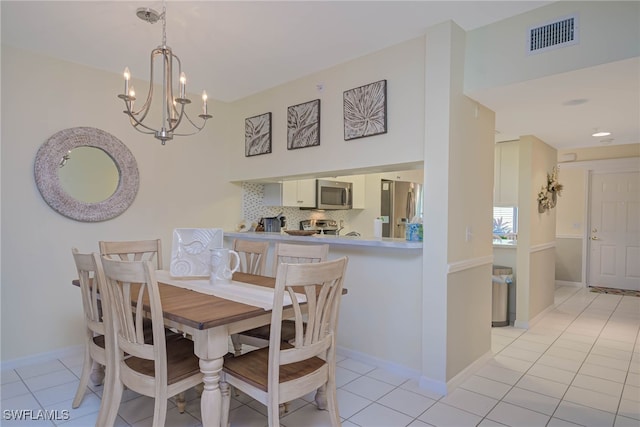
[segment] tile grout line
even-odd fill
[[[546,350],[535,360],[527,370],[523,372],[518,379],[513,385],[505,383],[502,383],[510,386],[509,390],[505,393],[501,399],[492,407],[482,419],[483,420],[487,419],[491,421],[498,422],[486,417],[488,414],[497,407],[499,403],[503,402],[534,412],[550,417],[546,424],[548,425],[554,417],[557,409],[563,400],[565,395],[571,384],[570,383],[564,393],[562,398],[558,399],[556,407],[551,415],[547,414],[513,403],[509,402],[505,402],[504,399],[512,390],[519,387],[516,387],[518,383],[529,371],[547,352],[551,347],[562,335],[579,316],[584,313],[589,306],[595,301],[595,298],[586,305],[579,313],[574,316],[572,320],[553,341],[553,342],[548,345]],[[513,344],[517,340],[522,338],[526,331],[516,337],[511,343],[510,343],[500,350],[494,357],[499,354]],[[577,291],[568,296],[561,302],[554,307],[554,309],[560,307],[564,304],[580,290]],[[546,397],[546,395],[537,392],[533,392],[541,395]],[[577,373],[577,371],[574,375],[574,380]],[[524,360],[515,358],[513,359],[520,360]],[[534,375],[534,377],[541,378]],[[486,378],[489,379],[496,381],[490,378]],[[590,353],[589,351],[587,355]],[[531,392],[533,391],[527,390]]]
[[[591,353],[602,333],[602,332],[606,326],[617,309],[622,300],[622,296],[616,305],[607,318],[607,321],[604,325],[600,330],[596,338],[587,353],[587,357],[582,361],[571,382],[563,394],[563,395],[555,409],[553,415],[556,413],[560,405],[564,399],[569,389],[573,384],[581,368],[584,366],[585,362]],[[596,294],[599,295],[592,299],[589,303],[574,320],[578,318],[582,314],[598,299],[601,294]],[[618,401],[618,406],[616,409],[616,413],[614,413],[614,425],[615,423],[615,419],[617,416],[621,398],[621,395]],[[567,401],[580,406],[586,407],[586,406],[575,402]],[[557,418],[568,422],[572,422],[572,421],[561,419],[563,418]],[[581,387],[576,386],[574,387],[582,389]],[[595,408],[591,408],[594,409],[599,410],[601,409]],[[607,411],[603,411],[603,412],[611,413]]]

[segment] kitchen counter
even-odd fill
[[[493,247],[496,248],[517,248],[517,240],[512,240],[494,239],[493,242]]]
[[[342,236],[328,235],[296,236],[291,236],[285,233],[273,232],[224,232],[224,237],[261,240],[280,241],[307,243],[327,243],[332,245],[353,246],[360,246],[381,248],[385,248],[417,250],[422,250],[423,246],[422,242],[415,242],[397,238],[386,238],[376,239],[372,237],[360,236]]]
[[[400,373],[407,377],[420,375],[422,364],[422,323],[416,319],[422,319],[423,301],[423,242],[408,242],[403,239],[375,239],[369,236],[356,237],[327,235],[317,237],[311,236],[290,236],[286,234],[261,232],[237,232],[233,230],[224,233],[224,245],[230,247],[234,238],[269,242],[266,266],[266,275],[274,275],[273,260],[275,245],[279,242],[307,244],[328,243],[330,247],[328,256],[329,260],[347,256],[349,260],[344,283],[349,293],[343,297],[340,304],[340,326],[337,333],[338,352],[342,355],[356,357],[364,362],[383,361],[393,366],[402,367]],[[393,327],[389,328],[389,319],[393,319]],[[375,340],[370,338],[375,330]]]

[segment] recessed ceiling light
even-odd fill
[[[591,135],[594,137],[602,137],[611,135],[611,132],[603,131],[597,131]]]

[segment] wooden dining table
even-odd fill
[[[228,339],[230,335],[270,323],[272,313],[260,307],[253,306],[159,282],[160,297],[166,326],[173,327],[190,335],[194,342],[194,351],[199,360],[200,369],[203,374],[204,388],[201,397],[201,414],[203,427],[220,426],[221,408],[221,392],[219,386],[220,375],[223,365],[223,358],[228,352]],[[234,281],[272,288],[275,286],[275,278],[237,272],[232,275]],[[284,315],[293,316],[293,309],[289,307],[284,310]]]
[[[271,319],[271,311],[258,307],[164,283],[158,282],[165,326],[175,328],[190,335],[194,342],[194,351],[199,360],[200,369],[203,375],[204,388],[201,397],[201,413],[203,427],[220,426],[221,408],[221,392],[219,386],[220,375],[223,365],[223,358],[228,352],[228,337],[232,334],[269,324]],[[275,287],[276,278],[237,272],[232,275],[234,281],[271,288]],[[290,306],[283,309],[283,317],[293,316],[293,310]],[[74,280],[72,284],[79,286],[78,280]]]

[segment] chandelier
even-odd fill
[[[154,135],[163,145],[175,136],[188,136],[200,132],[205,126],[208,119],[212,117],[207,110],[207,96],[206,91],[202,91],[202,113],[197,116],[203,120],[200,126],[193,122],[185,110],[185,105],[190,104],[191,100],[186,97],[186,77],[181,67],[181,61],[166,44],[166,7],[163,1],[163,10],[161,14],[150,8],[137,8],[136,15],[141,19],[152,24],[162,19],[162,44],[151,52],[149,88],[146,100],[139,109],[133,109],[136,99],[134,87],[130,83],[131,74],[127,66],[124,71],[124,93],[117,96],[124,102],[126,108],[123,112],[129,117],[132,126],[140,132]],[[162,121],[158,128],[153,128],[144,122],[151,109],[154,92],[154,66],[159,58],[162,64],[162,96],[161,103]],[[177,129],[184,120],[189,122],[191,126],[186,133],[177,133]],[[177,82],[179,88],[177,97],[174,96],[174,76],[173,72],[176,67],[179,78]]]

